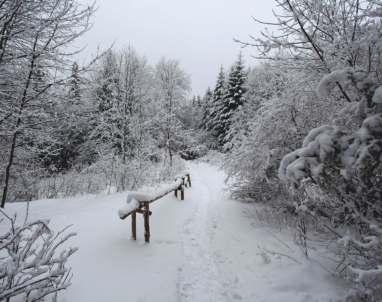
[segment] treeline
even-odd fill
[[[164,176],[173,165],[173,159],[177,151],[185,146],[185,140],[182,134],[183,126],[178,117],[178,112],[185,102],[190,86],[189,78],[182,70],[177,61],[162,59],[155,67],[151,65],[131,47],[122,51],[109,50],[97,61],[87,73],[80,75],[76,64],[74,64],[67,96],[68,105],[62,109],[67,118],[59,124],[53,135],[56,139],[54,143],[46,153],[40,155],[41,162],[50,177],[46,180],[52,182],[52,175],[70,176],[74,172],[79,174],[81,187],[75,188],[75,192],[64,192],[66,196],[74,193],[97,192],[103,189],[118,191],[136,188],[143,183]],[[149,175],[155,171],[163,175]],[[150,166],[158,166],[159,172]],[[71,186],[65,188],[70,191]]]
[[[237,78],[233,85],[233,69],[224,81],[225,74],[221,71],[214,92],[209,99],[205,128],[217,148],[225,153],[225,166],[232,180],[232,192],[234,197],[243,200],[262,202],[272,208],[272,216],[281,217],[286,215],[294,220],[298,241],[307,257],[314,253],[314,247],[319,243],[328,247],[327,256],[335,262],[327,267],[331,272],[354,282],[354,288],[346,301],[379,301],[382,294],[382,154],[382,5],[382,1],[332,0],[324,1],[302,0],[274,0],[278,6],[275,23],[258,22],[275,27],[274,34],[263,32],[262,37],[239,43],[253,47],[262,63],[242,74],[243,84]]]
[[[74,195],[80,193],[131,189],[141,185],[144,179],[148,181],[168,175],[173,163],[175,153],[187,144],[182,133],[183,125],[178,114],[186,99],[190,86],[190,80],[176,61],[163,59],[154,66],[149,65],[146,60],[131,48],[121,51],[109,50],[91,59],[89,65],[81,66],[73,61],[77,52],[69,53],[74,41],[90,28],[90,19],[94,12],[94,6],[84,6],[74,0],[5,0],[0,3],[0,162],[1,206],[6,202]]]

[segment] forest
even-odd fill
[[[121,49],[107,46],[83,65],[76,60],[78,50],[73,50],[72,44],[90,29],[97,5],[85,6],[76,0],[1,0],[0,6],[0,169],[1,223],[10,225],[0,229],[0,300],[8,301],[25,294],[25,301],[41,301],[69,287],[67,259],[77,250],[68,248],[59,256],[56,248],[72,238],[72,233],[57,242],[49,226],[41,220],[18,223],[8,210],[12,205],[27,203],[31,208],[36,200],[69,198],[89,194],[114,194],[131,191],[172,179],[190,162],[208,162],[226,172],[225,184],[234,202],[260,208],[264,220],[281,228],[286,227],[293,229],[296,244],[305,258],[314,261],[317,245],[329,261],[330,272],[337,279],[346,282],[348,290],[341,301],[382,301],[382,0],[275,0],[274,22],[255,18],[253,22],[265,29],[258,35],[252,35],[248,28],[248,39],[232,41],[254,54],[250,60],[239,53],[230,66],[222,66],[216,70],[216,85],[205,90],[205,94],[193,96],[191,78],[178,60],[163,58],[153,65],[132,46]],[[34,276],[51,276],[29,284]],[[27,263],[35,272],[25,269]]]

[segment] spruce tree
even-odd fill
[[[75,61],[72,66],[72,72],[71,77],[69,83],[69,99],[72,103],[73,104],[77,104],[80,102],[81,96],[80,87],[81,83],[79,67],[77,63]]]
[[[213,93],[209,87],[208,88],[203,98],[202,107],[202,118],[199,127],[201,129],[207,130],[206,127],[211,113],[213,97]]]
[[[244,65],[241,53],[238,59],[234,65],[231,68],[228,78],[227,85],[218,116],[218,122],[220,130],[218,137],[219,146],[223,147],[226,143],[230,141],[231,134],[230,129],[232,124],[232,120],[234,113],[245,103],[244,95],[246,91],[245,84],[247,80],[247,74]]]
[[[223,99],[225,95],[225,88],[226,84],[225,79],[225,73],[223,67],[221,67],[218,77],[216,85],[212,96],[211,105],[209,109],[209,115],[206,123],[205,128],[213,137],[217,139],[221,134],[222,129],[220,123],[220,113],[222,109],[222,105]]]
[[[118,92],[120,91],[119,82],[119,70],[118,70],[116,53],[111,50],[109,50],[105,55],[104,59],[101,63],[100,69],[96,73],[96,78],[95,80],[96,84],[95,97],[98,104],[98,112],[103,113],[111,109],[115,103],[117,98],[119,97]]]

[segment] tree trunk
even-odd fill
[[[148,243],[150,242],[150,226],[149,222],[150,216],[149,204],[147,201],[144,206],[144,212],[143,217],[144,215],[144,225],[145,233],[144,231],[145,242]]]
[[[135,210],[132,214],[132,239],[135,240],[137,239],[136,230],[136,212]]]
[[[173,161],[173,155],[171,146],[170,135],[170,129],[167,133],[167,147],[169,155],[170,163],[170,167],[172,167]]]
[[[17,136],[18,132],[17,131],[17,126],[15,132],[13,135],[12,139],[12,143],[9,157],[8,162],[5,173],[5,179],[2,196],[1,203],[1,208],[4,208],[7,196],[9,184],[11,167],[12,167],[14,159],[15,148],[16,146]],[[20,119],[19,117],[18,121],[18,123]]]

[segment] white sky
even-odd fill
[[[85,58],[95,53],[98,46],[105,48],[115,42],[115,49],[122,48],[131,44],[140,54],[145,56],[151,64],[155,64],[162,56],[179,60],[182,67],[191,77],[193,93],[204,93],[208,86],[214,86],[220,64],[227,68],[235,61],[240,50],[240,46],[234,42],[232,38],[246,39],[249,34],[255,35],[262,28],[251,20],[251,16],[267,20],[272,20],[273,0],[97,0],[98,9],[93,20],[94,26],[81,40],[81,45],[88,46],[81,57]],[[247,49],[244,53],[248,65],[253,65],[255,60],[249,57],[255,50]],[[86,4],[91,0],[80,0]]]

